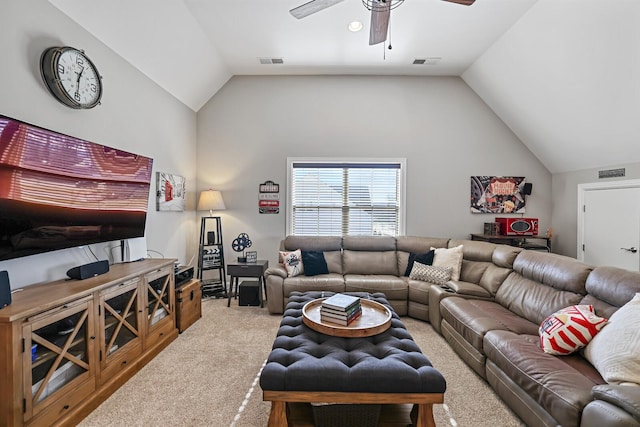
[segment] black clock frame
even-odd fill
[[[97,68],[83,50],[67,46],[61,47],[51,47],[44,50],[40,58],[40,69],[42,78],[47,88],[54,98],[66,106],[75,109],[90,109],[100,104],[103,92],[102,83],[102,77],[99,73]],[[80,52],[87,61],[90,67],[92,67],[98,77],[98,96],[95,101],[89,104],[81,104],[68,94],[57,75],[56,71],[61,54],[67,50],[72,50]]]

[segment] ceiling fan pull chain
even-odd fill
[[[391,50],[392,50],[391,39],[391,18],[389,17],[388,35],[388,49]]]

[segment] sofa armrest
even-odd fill
[[[287,277],[287,272],[282,264],[276,266],[270,267],[265,271],[266,288],[267,298],[267,306],[269,314],[280,314],[284,312],[284,297],[283,293],[284,285],[284,281]]]
[[[483,298],[491,298],[491,294],[487,290],[480,286],[476,284],[468,282],[456,280],[450,280],[445,286],[449,288],[457,294],[462,295]]]
[[[275,275],[283,278],[283,279],[287,277],[288,275],[286,270],[282,264],[278,264],[277,266],[273,266],[268,268],[265,272],[265,277],[267,277],[271,275]]]
[[[623,409],[630,414],[637,420],[640,421],[640,387],[638,386],[615,385],[609,384],[603,384],[592,387],[592,396],[596,399],[602,400],[612,404]]]

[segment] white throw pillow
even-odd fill
[[[617,310],[610,318],[607,324],[592,340],[585,349],[585,356],[608,383],[620,384],[625,382],[640,384],[640,293],[636,293],[632,300]]]
[[[289,277],[294,277],[300,275],[304,273],[301,250],[297,248],[297,250],[289,252],[280,251],[280,257]]]
[[[434,252],[433,266],[444,267],[449,267],[452,269],[451,280],[459,280],[463,256],[463,245],[451,248],[431,248]]]

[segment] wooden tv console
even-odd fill
[[[32,426],[75,425],[115,391],[178,336],[175,319],[175,303],[173,259],[149,259],[137,262],[112,265],[108,273],[83,280],[61,280],[27,287],[13,295],[13,303],[0,311],[0,426]]]

